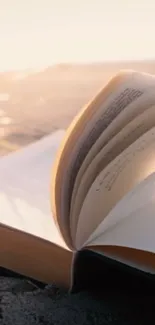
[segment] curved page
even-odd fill
[[[76,232],[76,228],[81,208],[87,193],[98,174],[118,155],[142,135],[154,126],[155,126],[155,106],[148,109],[133,120],[128,124],[114,137],[109,141],[105,147],[103,147],[90,164],[87,169],[81,180],[76,196],[72,213],[72,224],[71,222],[72,228],[72,236],[75,237]]]
[[[111,81],[95,98],[87,107],[83,109],[73,122],[68,130],[64,141],[62,145],[56,160],[55,167],[53,171],[52,192],[53,211],[55,219],[57,219],[61,232],[65,238],[70,238],[67,244],[71,247],[74,247],[73,239],[71,239],[71,235],[68,229],[70,209],[71,197],[73,188],[77,173],[88,152],[101,134],[116,117],[119,114],[125,109],[125,107],[142,95],[146,87],[146,83],[154,84],[154,78],[148,75],[144,75],[140,73],[132,72],[125,72],[115,77]]]
[[[75,182],[71,201],[71,210],[70,214],[71,222],[74,223],[74,218],[72,218],[72,212],[74,209],[76,196],[82,179],[85,172],[88,168],[90,164],[95,157],[100,151],[107,143],[109,141],[123,128],[135,118],[146,110],[151,106],[155,104],[155,85],[154,81],[152,86],[152,79],[150,79],[150,82],[146,82],[145,89],[142,94],[133,101],[131,103],[127,104],[125,108],[111,123],[101,134],[94,144],[84,160],[78,172]],[[139,82],[138,89],[142,86]],[[142,82],[144,83],[143,77],[141,81]],[[135,80],[133,84],[135,88]],[[75,227],[76,229],[76,224]]]
[[[110,211],[118,202],[128,192],[135,186],[143,180],[150,174],[155,171],[155,127],[150,130],[142,136],[125,150],[110,163],[98,176],[92,185],[87,195],[81,210],[77,229],[76,238],[76,247],[80,248],[89,237],[101,222],[107,216]]]
[[[115,216],[117,221],[112,225],[105,231],[100,236],[93,240],[93,246],[99,245],[104,246],[120,246],[125,247],[142,250],[150,252],[155,253],[155,239],[154,235],[155,225],[155,177],[151,178],[150,176],[149,182],[146,186],[142,184],[137,191],[136,196],[132,195],[133,196],[128,197],[128,203],[129,207],[126,206],[123,201],[120,205],[121,220],[117,220],[117,211]],[[115,214],[115,208],[113,211],[113,218]],[[109,222],[111,222],[110,215],[109,216]]]
[[[50,198],[50,179],[52,163],[55,157],[56,152],[64,134],[64,130],[55,133],[21,150],[0,159],[0,223],[18,230],[34,235],[52,242],[58,245],[65,247],[64,241],[59,233],[52,216]]]
[[[128,217],[129,219],[131,214],[136,214],[138,210],[144,208],[147,203],[151,204],[151,201],[154,201],[155,178],[155,173],[153,173],[147,177],[140,183],[136,186],[123,197],[109,213],[103,221],[102,221],[84,244],[84,246],[87,245],[96,245],[95,243],[100,241],[99,237],[103,238],[104,234],[109,233]]]

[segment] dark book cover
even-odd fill
[[[89,291],[98,293],[107,292],[120,292],[128,294],[134,294],[142,292],[144,294],[154,294],[155,290],[155,276],[149,273],[144,272],[132,267],[97,253],[86,249],[83,249],[75,254],[73,261],[72,272],[72,276],[70,292],[75,293],[81,291]]]

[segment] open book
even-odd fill
[[[0,265],[4,267],[38,280],[49,283],[54,282],[71,288],[77,280],[78,274],[82,274],[84,265],[81,257],[84,251],[85,262],[91,254],[92,268],[95,272],[95,264],[93,258],[98,255],[101,264],[107,259],[154,276],[155,270],[155,129],[155,77],[150,75],[131,71],[122,71],[108,82],[106,86],[76,117],[66,132],[61,130],[21,150],[0,159]]]

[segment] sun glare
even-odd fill
[[[76,1],[68,0],[26,0],[7,0],[0,3],[0,39],[1,45],[0,70],[19,69],[37,68],[61,62],[86,62],[110,60],[138,59],[155,58],[155,46],[152,40],[152,36],[155,30],[155,22],[154,18],[155,4],[152,0],[114,0],[107,1],[103,0],[74,0]]]

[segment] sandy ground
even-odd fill
[[[116,292],[104,292],[101,298],[87,292],[79,293],[72,295],[61,289],[53,285],[53,286],[40,287],[33,283],[25,279],[8,278],[1,276],[0,281],[0,324],[3,325],[35,325],[74,325],[109,325],[141,325],[154,324],[155,320],[155,303],[154,296],[151,296],[136,292],[131,295],[126,292],[123,294],[118,291]]]

